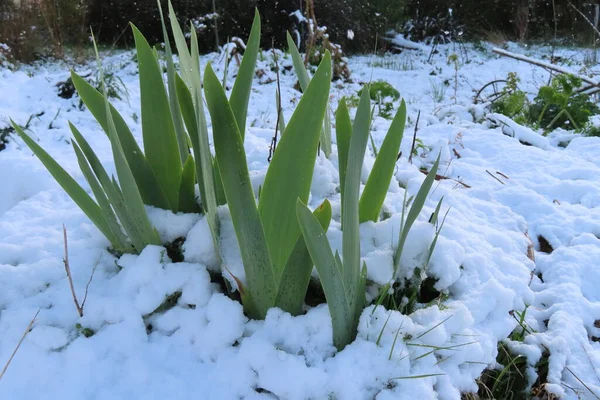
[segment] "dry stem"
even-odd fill
[[[63,261],[65,268],[71,291],[76,308],[78,313],[81,318],[84,314],[84,307],[87,299],[89,287],[93,278],[97,265],[95,265],[93,269],[89,279],[86,285],[85,290],[83,301],[79,303],[75,290],[70,269],[68,253],[68,247],[67,232],[65,227],[63,224],[64,250],[64,257]]]
[[[12,354],[5,365],[3,369],[0,373],[0,380],[1,380],[12,361],[14,357],[27,335],[30,331],[37,317],[40,312],[40,310],[38,310],[30,322],[28,326],[14,350]]]

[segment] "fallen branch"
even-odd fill
[[[1,380],[7,370],[13,359],[15,355],[19,349],[22,343],[30,331],[37,317],[41,310],[38,310],[30,322],[28,326],[14,350],[4,367],[2,371],[1,373],[0,371],[0,380]]]
[[[430,50],[429,46],[423,45],[423,44],[411,41],[403,37],[403,35],[397,35],[392,37],[384,37],[384,39],[391,43],[395,48],[401,48],[409,50],[418,50],[422,51],[429,52]]]
[[[587,85],[576,90],[575,92],[578,93],[583,93],[588,95],[591,96],[599,92],[600,92],[600,87],[593,85]]]
[[[567,74],[572,75],[591,85],[595,87],[600,87],[600,83],[593,79],[583,75],[576,73],[571,70],[557,66],[553,64],[514,53],[498,48],[494,48],[492,51],[500,55],[504,56],[529,63],[543,68],[549,70],[563,74]]]
[[[546,149],[550,147],[548,139],[529,128],[518,124],[506,116],[498,113],[490,113],[485,117],[491,122],[501,127],[502,133],[510,137],[512,137],[527,145],[531,145],[542,149]]]

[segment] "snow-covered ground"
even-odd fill
[[[561,131],[544,138],[530,131],[519,131],[515,139],[487,121],[485,107],[473,105],[474,92],[490,81],[517,71],[523,89],[532,93],[548,81],[548,72],[528,64],[492,55],[488,50],[445,46],[430,58],[428,51],[410,51],[387,57],[353,56],[349,63],[354,83],[332,83],[331,105],[334,110],[340,97],[355,95],[362,82],[383,79],[395,87],[408,104],[408,122],[397,170],[384,205],[390,219],[361,225],[362,252],[371,282],[385,284],[391,278],[393,249],[398,237],[405,188],[414,196],[424,178],[418,167],[431,165],[441,151],[440,174],[453,179],[438,181],[406,244],[400,275],[410,279],[436,233],[427,220],[443,195],[443,212],[451,208],[426,273],[445,296],[409,315],[370,306],[362,313],[357,340],[338,354],[333,346],[328,308],[323,303],[297,318],[273,308],[264,322],[247,320],[239,303],[226,296],[212,278],[216,259],[206,222],[200,215],[177,215],[151,209],[151,216],[165,242],[185,236],[184,262],[173,263],[161,247],[147,247],[140,256],[127,255],[117,259],[107,251],[108,242],[73,203],[22,141],[12,136],[0,158],[0,368],[8,360],[33,316],[40,313],[0,382],[0,399],[460,399],[462,393],[477,392],[477,382],[486,368],[495,366],[499,343],[518,326],[514,312],[524,312],[530,332],[522,343],[505,343],[509,348],[528,357],[530,381],[535,381],[534,366],[548,350],[547,390],[568,399],[600,397],[600,343],[591,339],[600,337],[600,138],[584,138]],[[29,133],[87,189],[70,143],[69,120],[82,131],[109,171],[114,169],[109,142],[89,112],[79,108],[79,98],[58,98],[56,84],[67,79],[69,64],[47,63],[15,70],[0,69],[0,129],[7,126],[9,117],[24,126],[30,118]],[[269,53],[265,53],[252,93],[245,144],[253,183],[257,189],[266,173],[270,141],[276,121],[275,84]],[[138,77],[132,51],[105,56],[104,65],[125,83],[129,96],[113,102],[141,142]],[[333,203],[334,217],[328,235],[334,248],[341,248],[336,146],[330,159],[318,156],[309,203],[314,207],[327,197]],[[227,208],[221,209],[223,259],[236,276],[245,276]],[[82,319],[75,309],[63,263],[63,223],[69,234],[69,257],[76,292],[81,299],[93,271]],[[287,121],[299,97],[292,71],[282,74],[282,103]],[[557,51],[575,72],[583,68],[584,51],[567,49]],[[380,145],[391,121],[377,117],[372,128],[375,144]],[[418,156],[408,163],[414,125],[420,109]],[[154,313],[167,297],[182,292],[174,308]],[[222,72],[224,59],[215,53],[202,58]],[[510,47],[517,52],[541,56],[550,50]],[[555,250],[550,253],[539,252],[539,235]],[[458,73],[447,57],[455,51],[459,56]],[[369,152],[364,168],[365,179],[375,159]],[[91,64],[73,67],[80,73],[91,72]],[[236,67],[232,61],[228,82],[233,82]],[[527,256],[533,242],[536,252]]]

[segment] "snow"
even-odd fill
[[[492,113],[486,115],[488,119],[501,127],[502,132],[507,135],[513,137],[522,142],[547,150],[549,147],[549,142],[547,138],[527,127],[518,124],[502,114]]]
[[[429,47],[421,43],[415,42],[405,38],[402,34],[396,34],[387,38],[393,45],[403,48],[414,50],[420,50],[424,52],[430,51]]]
[[[532,93],[549,77],[543,69],[468,47],[468,59],[460,55],[459,80],[454,98],[454,67],[446,62],[454,47],[444,44],[428,63],[429,51],[411,54],[412,68],[371,67],[372,55],[349,58],[354,83],[332,85],[331,105],[334,109],[341,97],[354,95],[371,76],[391,82],[407,102],[408,121],[397,169],[384,206],[389,219],[361,225],[361,255],[367,263],[371,299],[377,288],[393,279],[393,258],[405,198],[416,194],[425,177],[418,168],[429,167],[441,153],[440,174],[452,179],[436,181],[433,191],[408,238],[396,280],[414,277],[415,267],[422,267],[436,229],[427,220],[443,196],[442,215],[449,211],[430,262],[420,273],[436,279],[435,287],[446,297],[408,315],[371,305],[361,315],[357,340],[338,354],[333,346],[328,308],[324,303],[295,318],[278,309],[270,310],[265,321],[247,320],[238,301],[227,296],[213,278],[219,266],[205,218],[149,208],[150,217],[165,242],[184,237],[183,262],[170,259],[164,247],[150,246],[139,255],[116,257],[107,251],[108,242],[60,188],[26,146],[13,136],[0,156],[1,183],[0,208],[0,366],[9,358],[34,314],[42,310],[2,380],[2,398],[19,399],[197,398],[290,399],[460,399],[461,393],[475,392],[484,368],[495,365],[499,341],[528,357],[530,380],[535,380],[533,365],[548,351],[549,363],[546,390],[568,399],[600,397],[600,344],[590,337],[600,337],[600,238],[600,140],[559,131],[547,137],[472,103],[474,92],[489,81],[517,71],[523,88]],[[55,84],[67,77],[67,64],[47,63],[0,72],[0,128],[7,126],[9,116],[23,126],[32,114],[46,113],[32,120],[29,133],[88,190],[69,142],[68,120],[82,131],[110,173],[114,170],[109,142],[88,111],[78,109],[78,99],[57,98]],[[267,74],[256,80],[251,98],[245,144],[252,182],[256,191],[267,171],[268,148],[276,121],[275,82],[270,82],[269,51],[259,65]],[[322,153],[317,159],[309,204],[314,207],[327,198],[332,202],[334,220],[327,234],[334,249],[341,249],[336,146],[329,160]],[[104,61],[125,83],[129,96],[114,104],[141,141],[138,77],[132,51],[106,55]],[[222,257],[227,269],[222,275],[236,288],[232,274],[243,280],[244,270],[227,206],[220,208]],[[69,256],[75,289],[80,299],[94,270],[82,319],[76,312],[63,266],[62,224],[69,233]],[[287,121],[299,97],[292,73],[282,73],[282,103]],[[530,333],[522,343],[506,340],[517,324],[510,311],[525,311]],[[391,122],[377,116],[373,125],[373,139],[379,147]],[[419,109],[421,113],[417,137],[423,142],[411,164],[407,160]],[[430,96],[430,80],[449,87],[440,101]],[[563,49],[558,52],[582,65],[582,52]],[[181,293],[172,308],[153,312],[175,293]],[[219,54],[203,56],[222,74]],[[538,237],[542,237],[555,249],[550,255],[541,251]],[[374,160],[368,151],[362,178],[366,178]],[[528,257],[529,237],[536,246],[535,262]],[[79,72],[94,69],[92,63],[75,67]],[[228,88],[237,67],[231,63]],[[93,330],[92,337],[83,336],[81,329]],[[292,64],[281,52],[281,63]]]

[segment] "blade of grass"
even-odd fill
[[[179,201],[179,187],[181,180],[181,165],[179,147],[169,101],[162,77],[161,68],[149,44],[138,29],[133,24],[132,27],[137,51],[139,70],[139,78],[141,97],[141,116],[145,155],[167,197],[171,210],[178,211]]]
[[[168,3],[170,21],[180,60],[182,77],[188,88],[193,102],[196,125],[195,133],[191,132],[189,127],[196,168],[196,176],[200,186],[201,200],[203,209],[206,215],[217,257],[220,259],[219,238],[220,224],[217,211],[217,202],[216,193],[220,193],[223,189],[216,189],[222,185],[221,180],[216,180],[214,171],[215,165],[210,151],[208,131],[204,109],[200,63],[198,51],[198,43],[195,29],[191,29],[191,53],[187,46],[186,39],[176,18],[176,14],[170,1]]]
[[[289,32],[287,32],[287,41],[289,50],[292,57],[293,65],[297,75],[302,92],[304,92],[308,86],[311,79],[300,54]],[[331,124],[328,111],[327,111],[320,137],[320,141],[321,147],[327,158],[331,155]]]
[[[196,147],[200,145],[198,139],[200,134],[198,130],[199,126],[196,116],[196,111],[190,90],[186,84],[180,76],[176,74],[176,87],[181,113],[193,144],[193,152],[195,157],[200,157],[200,150]],[[205,190],[205,186],[203,182],[203,176],[198,158],[195,159],[196,176],[199,186],[200,194],[202,202],[206,197]]]
[[[429,172],[413,201],[413,203],[407,215],[405,223],[401,227],[399,238],[398,245],[394,254],[394,275],[395,277],[400,263],[403,248],[411,228],[421,211],[424,205],[428,195],[435,180],[440,160],[440,156],[439,156]]]
[[[422,333],[414,339],[418,339],[417,340],[424,336],[438,327],[443,324],[453,316],[455,314],[453,314],[449,316],[448,317],[437,324],[435,325],[431,328]]]
[[[184,165],[187,161],[187,157],[189,154],[187,135],[184,128],[183,120],[181,115],[176,86],[176,73],[169,36],[167,30],[160,0],[157,0],[161,23],[165,46],[165,56],[167,67],[167,80],[169,104],[173,120],[179,151],[181,164]]]
[[[288,31],[286,36],[287,40],[288,48],[291,55],[294,68],[299,81],[300,87],[303,92],[308,86],[310,81],[310,77],[299,52],[289,32]]]
[[[187,159],[183,167],[180,186],[179,205],[179,210],[188,213],[199,213],[199,208],[195,200],[195,184],[196,180],[195,173],[195,164],[192,156],[188,155]]]
[[[213,138],[217,155],[217,160],[229,206],[246,273],[247,286],[255,305],[255,309],[246,311],[254,318],[263,319],[266,315],[266,311],[274,304],[276,293],[276,285],[266,239],[258,210],[256,206],[254,195],[249,176],[243,143],[236,120],[219,80],[209,65],[205,70],[204,83],[207,103],[213,125]]]
[[[394,350],[397,342],[398,336],[399,338],[400,330],[402,328],[400,328],[396,330],[396,333],[394,337],[394,340],[390,349],[390,351],[388,355],[388,360],[391,360],[393,355]]]
[[[340,188],[341,196],[344,196],[345,177],[346,173],[350,140],[352,133],[352,125],[345,98],[342,98],[339,103],[336,115],[336,135],[338,154],[338,164]]]
[[[356,278],[360,273],[360,245],[359,222],[359,202],[360,180],[369,133],[370,119],[370,98],[368,90],[364,90],[360,100],[353,126],[349,149],[344,188],[344,197],[342,201],[343,212],[342,217],[343,237],[342,252],[344,263],[344,283],[346,290],[350,291],[356,287]],[[355,294],[349,292],[348,297],[353,298]]]
[[[197,149],[194,155],[196,162],[198,176],[202,175],[202,180],[204,187],[202,202],[206,215],[213,239],[213,244],[220,259],[219,240],[220,223],[217,211],[217,193],[224,191],[221,180],[214,179],[217,175],[214,169],[220,167],[214,161],[210,149],[209,136],[203,102],[200,62],[196,30],[192,28],[191,43],[191,81],[193,89],[192,94],[196,110],[196,120],[198,124],[198,134],[195,139],[194,149]]]
[[[421,379],[431,377],[439,376],[443,376],[447,374],[444,374],[439,373],[437,374],[428,374],[422,375],[406,376],[390,378],[391,379],[399,380],[410,379]]]
[[[295,204],[299,197],[304,203],[308,200],[317,152],[320,132],[328,99],[331,68],[331,56],[327,52],[311,83],[306,90],[289,122],[274,154],[263,185],[258,208],[269,248],[276,278],[281,274],[289,255],[301,234],[295,211]]]
[[[128,164],[129,164],[145,203],[160,208],[169,209],[169,202],[164,192],[157,189],[161,187],[156,176],[135,139],[129,128],[122,117],[114,107],[110,105],[110,113],[117,132],[118,139],[121,145]],[[76,73],[72,71],[71,78],[78,93],[84,103],[109,137],[108,113],[106,111],[104,96]]]
[[[392,123],[376,158],[375,163],[367,181],[366,185],[360,199],[359,212],[360,222],[372,221],[377,222],[392,178],[404,130],[406,118],[406,105],[403,100],[401,105]]]
[[[426,269],[430,262],[433,253],[437,244],[437,241],[439,237],[439,235],[444,225],[447,216],[450,210],[450,207],[446,212],[439,227],[436,231],[434,238],[428,250],[426,262],[424,265],[424,269],[425,267]],[[438,206],[440,206],[443,200],[443,196],[442,198],[438,204]]]
[[[107,237],[114,249],[120,252],[126,252],[131,251],[131,246],[128,242],[126,237],[118,223],[117,219],[112,209],[109,201],[105,193],[90,167],[83,153],[77,143],[73,141],[72,145],[76,154],[81,171],[88,182],[110,230],[111,235]]]
[[[299,199],[297,205],[298,220],[309,252],[318,272],[325,294],[332,321],[333,331],[333,342],[337,349],[341,350],[354,339],[352,310],[348,299],[347,292],[344,286],[344,278],[338,261],[339,257],[334,256],[325,232],[316,218]]]
[[[276,306],[291,313],[293,315],[300,315],[310,280],[313,264],[303,236],[301,235],[298,239],[282,272],[279,280],[277,297],[276,298]],[[313,214],[319,222],[324,231],[328,229],[331,219],[332,210],[329,201],[325,200],[321,205],[314,210]]]
[[[384,332],[387,325],[391,317],[392,313],[391,310],[388,314],[388,316],[380,332],[376,341],[376,345],[379,346]]]
[[[40,146],[32,139],[11,119],[11,123],[14,129],[47,169],[57,182],[100,231],[108,238],[112,237],[112,233],[105,219],[99,206],[77,182]]]
[[[97,156],[83,136],[72,124],[71,130],[76,141],[92,169],[118,218],[120,220],[124,230],[133,243],[137,244],[136,250],[140,251],[144,246],[145,240],[141,237],[143,236],[138,226],[131,216],[124,199],[123,194],[115,180],[109,177]],[[131,253],[131,247],[127,250]]]
[[[255,68],[260,44],[261,26],[260,15],[256,9],[254,19],[246,47],[230,97],[230,104],[237,121],[242,139],[244,139],[247,113],[253,78],[255,74]]]
[[[149,244],[160,245],[161,241],[157,232],[150,222],[140,192],[136,183],[132,172],[126,160],[110,110],[110,105],[107,98],[103,72],[98,51],[94,37],[92,35],[101,83],[104,94],[105,112],[107,116],[109,137],[115,162],[116,169],[122,189],[121,193],[128,216],[127,218],[119,217],[124,224],[127,220],[132,225],[131,229],[125,228],[133,245],[139,253]],[[117,213],[118,211],[121,207],[117,207]]]

